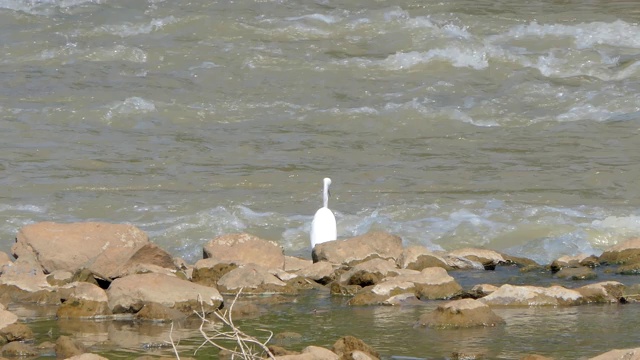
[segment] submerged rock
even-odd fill
[[[384,232],[378,231],[374,231],[355,237],[343,240],[338,240],[317,244],[312,251],[312,258],[314,262],[327,261],[331,263],[342,264],[353,266],[357,264],[374,258],[389,259],[395,262],[399,259],[403,251],[401,238],[397,236]]]
[[[500,325],[506,322],[491,310],[489,306],[479,301],[471,299],[461,299],[452,301],[440,306],[432,312],[422,315],[418,321],[418,325],[433,328],[462,328],[482,326],[489,327]]]
[[[495,306],[547,306],[570,305],[578,305],[584,302],[584,298],[578,291],[569,289],[559,286],[552,286],[547,288],[532,286],[515,286],[506,284],[501,286],[494,292],[478,300],[488,305]]]

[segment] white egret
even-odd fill
[[[337,238],[337,230],[335,217],[331,210],[328,207],[328,201],[330,194],[329,188],[331,184],[331,178],[324,178],[323,183],[324,183],[323,196],[323,207],[317,210],[312,221],[310,237],[311,241],[311,247],[314,248],[316,244],[338,239]]]

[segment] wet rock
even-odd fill
[[[471,299],[461,299],[452,301],[440,306],[432,312],[422,315],[418,321],[418,325],[433,328],[464,328],[481,326],[490,327],[500,325],[506,322],[494,313],[489,306],[479,301]]]
[[[615,271],[617,274],[624,275],[640,275],[640,262],[636,262],[638,263],[630,263],[623,265],[619,266]]]
[[[620,349],[612,350],[597,356],[591,358],[588,360],[640,360],[640,348],[635,348],[631,349]]]
[[[211,287],[216,287],[220,278],[229,272],[237,268],[239,266],[234,263],[221,262],[217,259],[213,258],[208,258],[197,261],[192,272],[192,282]]]
[[[357,264],[374,258],[389,259],[395,262],[399,259],[403,251],[401,238],[385,232],[375,231],[363,235],[343,240],[333,241],[317,244],[312,251],[312,257],[314,262],[325,261],[338,264],[343,264],[353,266]]]
[[[359,351],[364,353],[370,356],[375,359],[379,359],[379,355],[377,351],[360,339],[352,336],[344,336],[335,342],[332,347],[332,351],[339,356],[340,359],[353,359],[352,355],[354,352]]]
[[[352,296],[356,295],[363,288],[357,285],[345,285],[341,284],[338,282],[332,282],[330,285],[330,291],[331,295],[348,296]]]
[[[390,276],[398,276],[401,272],[396,265],[395,261],[376,258],[357,264],[351,269],[340,276],[340,282],[349,285],[358,285],[364,287],[377,284],[383,279]]]
[[[448,267],[453,269],[468,270],[484,270],[485,268],[481,262],[463,257],[451,255],[452,254],[443,254],[442,256],[446,263]]]
[[[135,319],[142,320],[156,321],[165,322],[169,322],[185,318],[186,314],[178,310],[170,308],[160,304],[153,302],[143,304],[142,309],[135,314]]]
[[[559,278],[567,279],[572,280],[589,280],[596,279],[597,275],[594,270],[588,267],[584,267],[580,266],[581,267],[569,267],[563,268],[557,272],[556,272],[555,276]]]
[[[85,349],[83,345],[79,341],[75,340],[68,336],[62,336],[59,337],[56,341],[55,350],[57,359],[64,359],[69,358],[75,356],[81,355],[85,353]]]
[[[476,248],[462,248],[449,252],[449,255],[455,257],[464,258],[472,261],[481,263],[485,270],[491,270],[495,269],[495,266],[506,263],[506,261],[502,255],[502,254],[492,250]]]
[[[382,305],[396,306],[407,305],[417,305],[423,303],[413,294],[409,293],[401,294],[389,297],[382,302]]]
[[[296,354],[280,356],[275,357],[278,360],[338,360],[339,356],[334,353],[330,350],[321,347],[313,346],[309,346],[304,348],[300,354]]]
[[[308,266],[296,272],[296,274],[302,277],[310,279],[320,284],[326,285],[331,282],[335,279],[335,266],[327,261],[319,261],[321,262],[312,263]]]
[[[489,284],[478,284],[474,286],[473,286],[471,290],[470,291],[471,296],[472,296],[477,299],[477,298],[481,298],[490,294],[496,291],[498,288],[497,286]]]
[[[382,295],[372,292],[372,287],[367,287],[357,292],[347,303],[347,305],[354,306],[380,305],[384,304],[386,300],[395,295]]]
[[[283,347],[276,345],[269,345],[268,348],[272,355],[278,358],[282,356],[291,355],[299,355],[300,353],[296,351],[294,351],[288,350]]]
[[[634,238],[615,245],[605,250],[599,258],[600,263],[617,264],[640,263],[640,238]]]
[[[229,272],[220,278],[217,284],[221,293],[226,294],[234,294],[242,289],[242,293],[247,294],[295,294],[296,290],[273,275],[265,268],[255,264],[245,264]]]
[[[1,352],[4,357],[14,358],[19,357],[23,358],[28,357],[34,357],[39,355],[39,353],[32,345],[16,341],[14,342],[10,342],[2,347]]]
[[[414,281],[416,285],[416,295],[420,300],[450,299],[462,293],[462,287],[457,283],[453,277],[449,276],[446,270],[436,267],[428,268],[422,270],[418,278]]]
[[[572,256],[566,255],[559,258],[553,261],[550,265],[550,270],[555,273],[565,268],[577,268],[582,266],[581,262],[589,258],[589,255],[583,253],[578,255]]]
[[[168,270],[174,272],[178,270],[174,262],[174,258],[165,250],[152,243],[147,243],[138,249],[112,276],[114,278],[121,277],[137,273],[157,272],[162,273],[166,273]]]
[[[0,329],[0,337],[4,339],[8,342],[18,341],[33,340],[34,336],[33,332],[27,325],[20,323],[14,323]]]
[[[142,247],[149,243],[147,235],[136,227],[128,224],[114,224],[91,222],[64,224],[51,222],[42,222],[25,226],[18,232],[16,242],[12,248],[13,253],[18,259],[24,256],[29,257],[34,257],[45,272],[50,273],[56,270],[63,270],[74,272],[81,268],[85,267],[108,278],[112,278],[117,274],[117,270]]]
[[[511,265],[515,265],[521,268],[528,267],[536,267],[541,266],[533,260],[531,259],[521,257],[513,256],[506,254],[502,254],[503,258],[505,259],[506,263]]]
[[[577,305],[584,302],[584,298],[578,291],[569,289],[559,286],[552,286],[547,288],[532,286],[516,286],[505,284],[492,293],[478,300],[490,306],[549,306],[572,305]]]
[[[135,313],[141,310],[144,304],[151,302],[155,302],[167,307],[178,310],[189,315],[195,310],[200,312],[201,308],[200,300],[206,312],[213,311],[221,307],[223,299],[219,292],[214,288],[197,284],[171,276],[162,274],[150,273],[129,276],[114,280],[107,291],[109,307],[113,313]]]
[[[108,298],[105,290],[96,285],[84,282],[74,282],[59,289],[61,299],[63,302],[58,309],[56,314],[58,318],[98,318],[111,315],[112,313],[108,305]]]
[[[93,353],[84,353],[79,355],[78,355],[65,359],[68,360],[110,360],[108,359]]]
[[[403,252],[401,256],[398,260],[398,265],[403,268],[419,271],[428,267],[441,267],[447,270],[451,270],[452,269],[441,256],[429,250],[423,246],[415,245],[403,249]]]
[[[584,298],[584,301],[590,303],[613,303],[620,302],[624,297],[626,286],[616,281],[607,281],[598,283],[586,285],[576,289]]]
[[[47,281],[46,276],[39,267],[31,262],[20,260],[5,266],[2,269],[2,274],[0,277],[0,303],[20,303],[59,304],[60,300],[56,291]]]
[[[520,360],[553,360],[553,358],[548,357],[540,355],[534,354],[529,354],[520,358]]]
[[[267,269],[284,269],[285,259],[283,248],[274,242],[265,240],[249,234],[243,233],[238,234],[230,234],[221,236],[210,241],[204,246],[204,258],[214,258],[224,263],[247,264],[256,264]]]

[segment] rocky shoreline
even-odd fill
[[[90,222],[66,224],[43,222],[25,226],[18,232],[11,256],[0,251],[0,352],[4,358],[34,358],[53,348],[57,358],[99,359],[104,357],[93,354],[75,339],[63,335],[47,346],[33,343],[34,335],[28,324],[7,309],[19,304],[54,305],[57,319],[122,319],[130,321],[176,321],[201,314],[205,316],[230,306],[224,298],[233,295],[271,297],[288,300],[309,291],[322,289],[334,296],[348,297],[349,306],[390,306],[435,300],[449,300],[407,325],[440,329],[504,326],[505,321],[491,309],[498,307],[573,306],[602,303],[637,303],[640,291],[637,285],[629,286],[617,281],[602,281],[575,288],[554,285],[546,287],[505,283],[501,285],[481,284],[465,289],[448,273],[454,270],[491,271],[503,266],[517,267],[520,273],[539,271],[554,273],[557,278],[581,280],[598,278],[594,269],[600,267],[611,273],[631,275],[640,273],[640,239],[631,239],[609,248],[601,256],[586,255],[561,257],[550,264],[540,265],[529,259],[512,257],[492,250],[468,248],[447,252],[433,252],[422,246],[404,247],[401,238],[385,232],[372,232],[357,237],[318,244],[312,251],[312,260],[286,256],[281,245],[247,234],[227,234],[209,241],[203,248],[203,258],[193,265],[173,256],[150,241],[145,233],[133,225]],[[331,349],[310,346],[298,353],[269,343],[268,352],[277,359],[375,359],[380,357],[374,348],[353,337],[341,337]],[[640,348],[610,351],[591,359],[640,359]],[[251,302],[238,302],[233,314],[251,314]],[[548,359],[539,355],[522,353],[521,359]],[[480,359],[483,354],[467,354],[458,358]]]

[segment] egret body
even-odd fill
[[[323,183],[324,183],[323,194],[323,207],[317,210],[312,221],[310,237],[311,241],[311,247],[314,248],[316,244],[338,239],[337,238],[337,230],[335,217],[331,210],[328,207],[328,201],[330,194],[329,188],[331,184],[331,178],[324,178]]]

